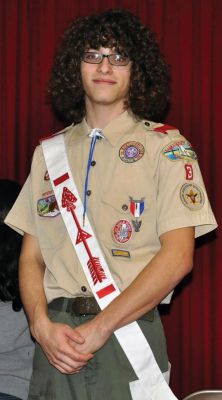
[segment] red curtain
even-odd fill
[[[60,128],[47,103],[47,83],[55,49],[59,38],[70,19],[96,11],[114,7],[127,8],[136,13],[155,31],[168,61],[172,67],[172,103],[167,122],[178,127],[185,136],[191,141],[199,156],[199,161],[214,212],[219,224],[221,220],[221,182],[222,166],[220,150],[220,141],[222,122],[222,78],[222,0],[93,0],[89,2],[76,0],[0,0],[0,177],[14,179],[23,183],[29,171],[32,153],[40,138]],[[173,301],[169,310],[163,310],[163,320],[167,334],[169,354],[173,365],[171,385],[176,395],[181,399],[191,391],[210,388],[222,388],[222,320],[221,305],[222,272],[220,268],[220,259],[222,258],[221,227],[216,232],[198,240],[193,271],[178,287]]]

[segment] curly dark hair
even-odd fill
[[[114,48],[120,53],[128,56],[132,62],[131,82],[130,86],[129,95],[128,106],[136,117],[143,119],[151,119],[156,120],[164,113],[169,103],[169,83],[170,79],[169,68],[161,52],[154,34],[150,29],[141,23],[140,19],[129,11],[124,9],[111,9],[98,14],[78,18],[72,22],[66,32],[56,55],[53,66],[49,83],[49,97],[54,110],[60,118],[69,123],[76,123],[81,121],[85,115],[85,110],[84,91],[81,78],[80,69],[81,57],[84,51],[91,48],[96,49],[103,47]]]
[[[21,248],[22,238],[19,234],[4,224],[4,219],[15,201],[20,191],[20,185],[12,180],[2,179],[0,181],[0,300],[4,302],[7,301],[12,301],[12,306],[15,311],[19,311],[22,307],[19,293],[18,276],[18,262]]]

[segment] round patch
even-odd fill
[[[174,141],[165,146],[162,151],[162,154],[166,157],[171,161],[176,161],[181,160],[190,161],[197,160],[197,156],[190,143],[186,140],[182,139],[183,140]]]
[[[132,235],[132,227],[131,223],[127,220],[126,220],[122,219],[124,220],[119,220],[115,225],[113,229],[113,236],[116,242],[119,243],[125,243],[129,241]]]
[[[186,183],[181,188],[180,193],[180,197],[183,204],[191,210],[198,210],[202,208],[204,204],[205,200],[203,190],[198,186],[199,185]]]
[[[143,145],[139,142],[134,141],[130,141],[122,145],[119,151],[119,156],[122,161],[128,163],[136,162],[137,161],[143,157],[145,150]]]

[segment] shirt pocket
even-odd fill
[[[128,245],[137,247],[145,244],[147,240],[146,231],[146,226],[149,221],[150,223],[150,215],[152,215],[152,209],[155,214],[155,205],[154,196],[150,193],[142,191],[133,191],[131,190],[126,194],[120,190],[108,190],[103,196],[101,203],[101,209],[98,226],[100,239],[108,246],[126,247]]]

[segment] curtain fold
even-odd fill
[[[221,182],[222,166],[220,149],[222,120],[222,51],[222,2],[218,0],[145,0],[91,0],[90,3],[79,0],[0,0],[0,167],[0,178],[12,178],[23,184],[29,170],[33,151],[40,138],[46,136],[62,127],[53,115],[47,100],[47,84],[57,43],[64,29],[72,18],[113,7],[126,8],[138,14],[144,23],[148,24],[155,32],[172,70],[172,100],[167,122],[178,127],[182,133],[190,140],[198,155],[199,161],[213,210],[220,225],[221,219]],[[220,265],[222,257],[221,226],[217,231],[198,239],[193,271],[177,288],[170,309],[162,309],[162,316],[168,341],[168,349],[172,367],[171,385],[176,395],[181,399],[192,391],[211,388],[222,388],[222,302],[221,298],[222,276]]]

